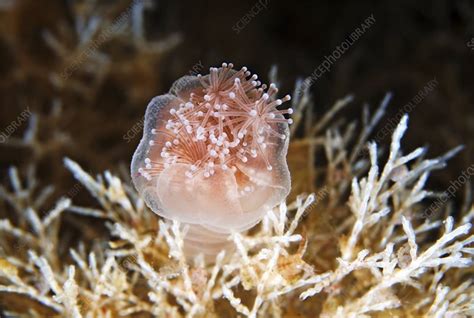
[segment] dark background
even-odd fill
[[[439,83],[436,89],[419,104],[410,115],[410,128],[406,139],[410,147],[427,144],[430,148],[430,155],[434,156],[463,143],[468,147],[454,162],[453,174],[460,168],[472,164],[474,159],[473,139],[474,135],[474,51],[467,44],[474,36],[474,1],[301,1],[292,2],[268,0],[267,10],[263,10],[237,35],[231,28],[254,5],[256,1],[240,1],[232,6],[220,1],[208,1],[206,6],[195,6],[191,9],[185,4],[174,4],[172,11],[179,18],[174,20],[176,29],[184,30],[184,35],[188,35],[189,45],[173,54],[173,62],[183,71],[197,59],[202,59],[206,65],[229,59],[238,65],[245,64],[262,76],[272,64],[278,64],[284,91],[288,91],[296,78],[309,76],[332,51],[372,13],[377,21],[334,65],[330,72],[325,73],[311,88],[314,98],[317,112],[322,112],[337,99],[351,93],[356,96],[355,105],[366,101],[375,106],[388,90],[394,94],[386,120],[397,113],[398,108],[409,102],[431,79],[436,78]],[[359,117],[360,107],[352,107],[351,116]]]
[[[40,175],[46,182],[57,183],[70,178],[62,165],[62,157],[69,156],[93,173],[128,165],[141,133],[127,143],[123,136],[142,118],[147,103],[153,96],[165,93],[174,80],[187,73],[197,64],[204,65],[204,71],[225,61],[232,62],[238,67],[245,65],[267,82],[267,75],[272,65],[277,65],[282,94],[291,93],[296,79],[308,77],[330,53],[372,13],[376,21],[332,67],[311,88],[317,114],[322,114],[338,99],[352,93],[356,98],[345,114],[351,118],[360,118],[363,103],[368,102],[374,108],[390,90],[394,96],[385,120],[389,120],[431,80],[435,78],[439,84],[410,114],[410,126],[404,145],[406,151],[421,145],[429,146],[429,156],[437,156],[462,143],[467,148],[451,162],[446,172],[437,173],[431,186],[444,191],[448,182],[458,177],[463,170],[474,163],[474,92],[472,82],[474,74],[474,50],[469,44],[474,37],[474,1],[331,1],[265,1],[266,8],[257,13],[238,34],[232,27],[259,2],[253,1],[150,1],[156,5],[145,12],[146,40],[159,41],[175,35],[176,45],[160,54],[151,54],[126,37],[105,42],[98,49],[110,58],[112,64],[98,81],[96,68],[87,71],[88,61],[82,62],[72,76],[59,84],[53,80],[76,58],[58,55],[44,40],[44,31],[48,30],[73,51],[79,39],[72,31],[77,17],[68,2],[56,0],[26,0],[0,12],[0,131],[16,118],[27,105],[43,117],[38,130],[41,145],[35,147],[0,144],[0,167],[4,177],[6,168],[12,164],[23,167],[33,160],[37,162]],[[94,7],[93,13],[111,21],[130,8],[130,1],[100,1],[94,6],[91,1],[76,1]],[[54,118],[53,104],[61,101],[62,112]],[[20,136],[27,125],[23,125],[13,136]]]

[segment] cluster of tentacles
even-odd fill
[[[237,172],[239,166],[248,162],[250,158],[260,158],[268,171],[273,169],[268,149],[269,145],[288,137],[277,124],[291,124],[292,119],[286,119],[283,115],[292,113],[293,109],[277,110],[277,106],[290,99],[289,94],[281,99],[275,99],[278,90],[273,83],[268,87],[260,82],[257,75],[252,75],[244,66],[238,71],[233,70],[233,65],[224,63],[221,68],[210,68],[210,74],[205,76],[184,77],[177,81],[171,91],[176,93],[181,99],[179,103],[174,102],[163,117],[149,132],[157,138],[150,139],[149,144],[154,149],[145,160],[145,166],[138,171],[142,176],[149,179],[171,165],[179,163],[188,164],[189,168],[185,173],[187,177],[191,178],[201,171],[206,178],[215,174],[216,167]],[[159,151],[159,156],[152,155]]]

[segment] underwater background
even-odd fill
[[[57,206],[58,197],[70,198],[78,206],[113,211],[113,205],[105,207],[83,179],[77,177],[78,168],[63,158],[70,158],[93,177],[107,170],[120,178],[124,184],[130,185],[129,163],[142,135],[145,107],[153,97],[167,92],[175,80],[184,75],[207,74],[210,67],[231,61],[238,68],[246,66],[264,82],[277,82],[282,96],[291,93],[294,105],[305,105],[296,115],[288,159],[294,185],[289,200],[294,201],[299,194],[314,193],[324,203],[311,208],[320,216],[304,220],[297,229],[314,237],[325,230],[324,211],[331,211],[331,230],[346,224],[352,178],[365,176],[370,169],[370,153],[357,145],[374,140],[381,148],[379,166],[388,160],[393,133],[406,112],[409,116],[409,127],[402,142],[406,154],[421,146],[427,147],[424,155],[431,158],[440,156],[462,144],[465,148],[454,156],[449,155],[438,160],[443,169],[434,171],[426,183],[433,197],[443,192],[474,165],[474,2],[465,0],[408,1],[310,1],[244,0],[240,1],[88,0],[0,0],[0,185],[0,218],[29,231],[33,231],[17,212],[28,207],[34,200],[23,205],[21,190],[16,195],[13,179],[33,180],[38,214],[45,215]],[[73,262],[64,255],[80,241],[86,250],[122,247],[103,220],[79,215],[90,213],[75,209],[74,213],[63,213],[56,230],[61,236],[54,259],[58,270]],[[436,217],[473,215],[470,177],[466,181],[448,196],[450,200]],[[344,303],[339,299],[326,306],[322,297],[280,314],[285,317],[308,317]],[[335,248],[316,266],[321,273],[334,267],[338,253]],[[0,291],[0,307],[24,301]],[[305,263],[315,265],[322,246],[307,251]],[[154,219],[149,227],[136,226],[140,236],[160,228]],[[216,304],[211,311],[218,316],[233,310],[229,305]],[[471,264],[466,273],[456,274],[455,282],[473,279]],[[338,230],[325,237],[333,240],[348,236],[351,231]],[[369,124],[388,94],[391,99],[382,105],[384,116]],[[426,234],[426,241],[435,242],[440,232]],[[1,254],[0,263],[15,252],[8,249]],[[0,238],[8,246],[14,239],[7,235]],[[34,313],[39,317],[54,314],[40,310]],[[269,304],[260,315],[265,316],[272,312]],[[289,253],[299,253],[301,246],[293,246]],[[34,260],[24,249],[21,254],[26,259]],[[189,315],[185,306],[176,315]],[[399,198],[384,204],[397,206]],[[355,299],[361,295],[359,290],[350,295]],[[250,298],[243,287],[242,299]],[[144,221],[128,220],[130,226]],[[284,301],[291,302],[298,297],[293,295]],[[371,126],[366,135],[358,133]],[[349,278],[340,284],[351,285]],[[401,312],[394,311],[390,314],[404,316]],[[332,158],[330,147],[338,154]],[[420,204],[430,206],[429,199]],[[65,310],[63,316],[74,316]],[[110,316],[119,316],[113,309]]]

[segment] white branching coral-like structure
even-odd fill
[[[331,111],[308,129],[302,113],[312,104],[309,96],[296,94],[293,103],[295,124],[306,130],[306,138],[293,141],[290,147],[290,166],[293,152],[322,150],[328,159],[328,166],[320,169],[308,168],[307,177],[327,180],[311,194],[297,195],[293,201],[267,212],[259,226],[247,233],[232,232],[227,238],[235,248],[220,252],[213,262],[206,262],[202,256],[186,259],[183,244],[188,227],[178,222],[161,219],[150,211],[130,185],[108,171],[94,178],[72,160],[65,158],[65,164],[77,181],[97,200],[97,207],[85,207],[74,204],[75,198],[62,198],[50,205],[52,188],[39,189],[33,168],[24,175],[12,167],[9,172],[10,185],[0,186],[1,209],[0,232],[0,298],[5,314],[17,317],[217,317],[221,316],[270,317],[298,316],[307,317],[358,317],[387,316],[410,317],[468,317],[474,314],[474,285],[472,279],[474,233],[472,227],[474,209],[470,203],[456,215],[427,218],[424,209],[427,201],[437,195],[423,188],[432,170],[441,168],[459,149],[434,159],[425,159],[425,149],[420,148],[404,155],[401,140],[407,128],[407,117],[403,118],[393,134],[387,159],[381,164],[381,151],[375,143],[368,143],[368,158],[360,156],[363,146],[388,104],[388,95],[373,116],[364,111],[362,131],[354,143],[355,124],[331,124],[336,113],[350,102],[350,97],[340,100]],[[95,219],[103,220],[109,233],[93,239],[70,240],[63,229],[71,219],[76,223],[88,223]],[[298,188],[308,187],[311,183],[299,178],[294,184]]]

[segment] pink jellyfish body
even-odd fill
[[[277,106],[291,99],[288,95],[281,99],[276,99],[277,89],[273,83],[268,88],[257,80],[257,75],[251,75],[247,68],[235,71],[232,64],[223,63],[221,68],[211,68],[208,76],[184,76],[176,81],[168,94],[154,97],[146,109],[143,138],[133,156],[131,168],[133,183],[152,211],[165,218],[177,220],[190,226],[185,238],[185,252],[189,255],[203,253],[207,256],[215,255],[225,246],[226,238],[232,231],[244,231],[258,223],[266,212],[282,202],[290,190],[290,176],[286,160],[291,119],[285,119],[284,114],[291,114],[293,109],[277,110]]]

